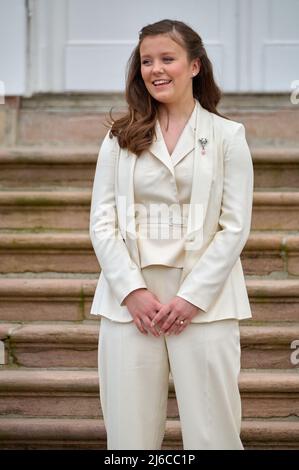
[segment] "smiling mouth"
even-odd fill
[[[153,85],[158,88],[167,86],[168,85],[173,81],[171,80],[156,80],[152,82]]]

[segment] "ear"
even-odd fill
[[[192,72],[194,77],[198,74],[201,68],[201,63],[200,58],[198,58],[194,59],[194,60],[192,68]]]

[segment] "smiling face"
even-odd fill
[[[161,34],[154,36],[148,36],[143,39],[140,46],[141,74],[145,85],[151,96],[161,103],[174,103],[189,98],[193,96],[192,85],[192,78],[200,71],[199,59],[194,59],[189,63],[186,49],[173,40],[166,34]],[[160,83],[158,80],[164,80]]]

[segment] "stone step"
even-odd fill
[[[87,367],[92,368],[97,366],[97,351],[100,322],[96,321],[91,324],[35,324],[10,324],[0,323],[0,339],[5,346],[5,363],[9,367],[42,367],[49,368],[66,367],[70,368]],[[291,325],[285,324],[250,326],[241,324],[242,369],[287,369],[295,367],[299,360],[296,355],[296,343],[299,349],[299,322]]]
[[[79,146],[58,148],[54,147],[47,147],[25,146],[0,148],[1,179],[0,188],[11,189],[30,188],[39,189],[37,188],[74,187],[91,188],[94,176],[96,164],[100,143],[98,147]],[[255,188],[285,188],[299,188],[299,149],[295,147],[287,148],[271,147],[255,147],[251,149],[254,166],[254,180]]]
[[[253,230],[298,230],[299,224],[299,192],[272,192],[254,192],[253,205],[252,223],[251,225]]]
[[[21,369],[17,370],[2,370],[0,374],[0,415],[4,417],[15,418],[25,417],[38,418],[94,418],[102,417],[99,395],[98,375],[97,370],[28,370]],[[259,371],[241,372],[239,379],[239,386],[242,399],[242,415],[244,419],[286,419],[299,420],[299,370],[279,372],[269,371],[263,372]],[[167,415],[169,419],[179,419],[179,414],[173,380],[170,373],[169,382],[169,389]]]
[[[5,343],[6,359],[5,363],[10,367],[17,366],[35,368],[33,367],[58,368],[70,367],[77,368],[97,368],[97,352],[100,321],[95,321],[88,324],[75,324],[62,322],[59,324],[29,324],[8,324],[0,323],[0,340]]]
[[[274,325],[265,326],[259,325],[246,326],[241,324],[240,328],[242,353],[241,358],[241,365],[243,369],[295,369],[297,366],[297,372],[299,372],[299,320],[297,324],[289,325],[285,323]]]
[[[0,240],[0,259],[1,273],[52,272],[59,273],[95,273],[99,271],[99,265],[91,243],[88,231],[58,232],[46,232],[42,233],[26,232],[13,232],[2,232]],[[292,276],[299,276],[299,235],[291,233],[256,232],[252,231],[241,256],[244,272],[249,275],[268,275],[272,273],[282,273]]]
[[[13,229],[17,228],[36,229],[88,229],[91,197],[91,192],[86,190],[78,190],[74,191],[4,191],[0,192],[0,209],[2,215],[0,221],[0,229]]]
[[[25,233],[21,232],[5,232],[1,233],[0,244],[0,269],[2,273],[48,272],[73,273],[98,273],[100,268],[90,240],[88,231],[74,231],[72,232],[53,232],[39,233],[29,232]]]
[[[100,321],[96,321],[91,324],[68,324],[64,322],[60,324],[0,324],[0,340],[5,344],[6,357],[5,364],[10,368],[17,367],[40,368],[97,368],[97,352]],[[264,326],[249,326],[241,324],[242,369],[294,369],[299,363],[299,352],[296,357],[296,344],[299,351],[299,322],[291,325],[283,324]]]
[[[94,175],[99,148],[93,147],[62,147],[64,148],[48,147],[20,146],[16,147],[0,148],[1,179],[0,188],[35,188],[47,187],[52,188],[57,186],[91,188]]]
[[[0,208],[1,212],[0,229],[28,229],[35,230],[44,229],[65,230],[76,229],[87,230],[89,225],[91,194],[90,190],[79,190],[61,191],[0,191]],[[299,192],[293,191],[283,192],[278,191],[274,192],[254,192],[252,230],[299,230]]]
[[[0,418],[0,449],[28,450],[65,449],[106,449],[106,433],[103,421],[99,419],[78,419],[62,418],[56,419],[50,418],[46,419],[36,418]],[[245,449],[263,449],[267,450],[290,449],[298,449],[299,435],[299,421],[243,420],[241,431],[241,438]],[[167,420],[165,434],[161,450],[178,450],[183,449],[180,424],[178,420]]]
[[[55,146],[76,145],[96,145],[107,131],[103,124],[109,116],[109,110],[113,107],[112,117],[116,119],[125,111],[126,107],[123,93],[85,94],[41,94],[23,99],[13,98],[7,99],[2,111],[2,118],[0,124],[0,135],[3,135],[3,145],[43,145],[47,144]],[[290,94],[230,94],[226,93],[223,97],[219,107],[219,111],[232,119],[244,123],[248,142],[255,145],[258,143],[284,145],[293,144],[298,147],[298,121],[299,113],[298,106],[294,106],[290,101]]]
[[[244,273],[247,275],[269,275],[272,273],[286,273],[290,276],[298,276],[299,272],[299,236],[297,233],[252,231],[241,255],[241,257]]]
[[[98,279],[72,278],[40,278],[27,277],[21,278],[0,278],[0,309],[2,322],[59,321],[83,321],[84,319],[95,320],[95,316],[89,314],[96,285]],[[275,322],[299,322],[299,280],[295,279],[247,279],[246,283],[251,304],[254,322],[265,322],[265,324]]]
[[[299,148],[269,147],[264,147],[262,148],[255,148],[251,149],[254,166],[254,184],[255,188],[270,188],[277,189],[282,188],[297,189],[299,186]]]

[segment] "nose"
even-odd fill
[[[158,62],[153,62],[153,66],[152,70],[154,74],[160,74],[164,72],[163,67],[161,63],[157,61]]]

